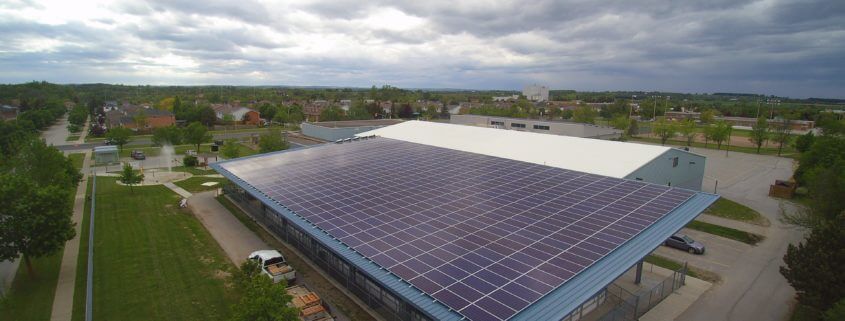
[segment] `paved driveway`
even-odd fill
[[[736,256],[733,260],[729,259],[718,263],[729,263],[727,267],[715,268],[722,278],[722,282],[716,285],[680,316],[678,320],[714,321],[723,320],[786,320],[789,316],[794,300],[795,291],[779,273],[779,269],[788,244],[800,241],[804,235],[802,231],[782,225],[778,220],[782,205],[785,210],[794,211],[794,205],[767,196],[769,186],[776,179],[788,179],[793,173],[793,163],[791,159],[733,152],[726,156],[724,151],[718,151],[696,148],[691,151],[707,156],[704,190],[712,193],[718,180],[717,192],[725,197],[753,208],[770,220],[771,226],[765,230],[766,240],[753,247],[737,245],[732,249],[718,248]],[[710,248],[715,252],[717,248]]]
[[[730,268],[736,264],[744,253],[752,249],[753,247],[744,243],[702,232],[684,228],[680,233],[688,235],[706,246],[705,254],[701,255],[692,254],[676,249],[665,246],[661,246],[654,252],[658,255],[682,262],[686,261],[692,266],[723,275],[730,272]]]

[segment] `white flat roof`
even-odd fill
[[[423,121],[407,121],[402,123],[357,134],[356,136],[368,136],[373,135],[416,143],[511,159],[618,178],[623,178],[670,149],[669,147],[638,144],[528,132]]]

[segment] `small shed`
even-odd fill
[[[93,149],[95,164],[108,164],[115,163],[119,162],[119,152],[117,146],[98,146]]]

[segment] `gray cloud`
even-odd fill
[[[737,91],[805,97],[814,96],[845,98],[845,60],[845,1],[742,0],[676,1],[657,0],[596,2],[583,0],[498,1],[494,3],[469,1],[307,1],[303,2],[227,1],[119,1],[106,5],[80,6],[79,12],[56,15],[56,9],[32,0],[0,2],[0,77],[1,82],[16,82],[37,79],[64,82],[99,82],[171,84],[261,84],[365,86],[387,84],[409,87],[440,87],[514,89],[535,81],[556,88],[586,90],[665,90],[691,92]]]

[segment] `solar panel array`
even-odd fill
[[[507,320],[621,245],[692,196],[692,191],[572,171],[535,164],[383,138],[325,146],[225,163],[222,167],[364,256],[471,320]]]

